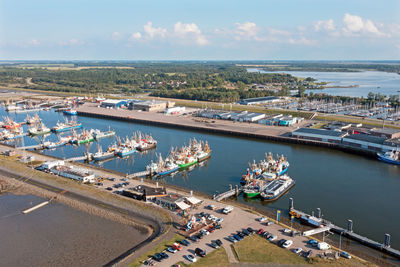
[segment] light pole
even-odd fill
[[[341,244],[343,231],[340,232],[339,246],[339,250],[341,251]]]

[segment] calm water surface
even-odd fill
[[[392,234],[392,247],[400,248],[400,232],[398,227],[400,219],[400,167],[379,162],[379,161],[337,151],[332,151],[327,149],[280,143],[269,142],[218,135],[207,134],[184,130],[159,127],[118,121],[112,121],[86,117],[77,118],[87,129],[94,128],[106,130],[109,124],[122,138],[139,130],[146,133],[151,133],[158,142],[157,148],[144,154],[136,154],[132,157],[124,159],[116,158],[110,161],[102,163],[103,167],[126,173],[131,173],[144,170],[145,166],[152,160],[156,160],[156,152],[166,156],[171,146],[181,146],[193,137],[208,141],[213,151],[212,158],[202,166],[194,168],[191,172],[180,173],[172,177],[168,176],[164,178],[167,183],[176,185],[210,194],[225,191],[230,184],[238,184],[241,176],[248,166],[248,162],[262,159],[267,151],[286,155],[290,162],[289,174],[296,180],[296,185],[284,196],[275,202],[265,203],[258,200],[250,200],[247,204],[274,211],[275,209],[287,210],[289,196],[294,198],[296,208],[310,212],[318,207],[322,209],[324,217],[342,226],[346,226],[347,219],[352,219],[354,223],[354,230],[359,233],[378,241],[383,241],[385,232]],[[45,154],[68,158],[80,155],[86,151],[94,152],[97,148],[97,142],[90,145],[72,146],[68,145],[53,151],[45,151]],[[47,126],[52,127],[59,120],[63,120],[63,115],[52,111],[47,112],[43,111],[39,113]],[[37,143],[41,139],[25,137],[23,142],[27,145]],[[115,139],[103,139],[100,143],[104,149]],[[26,115],[18,114],[12,114],[18,121],[22,121]],[[53,133],[48,139],[57,139]],[[0,115],[6,115],[5,111],[1,110]],[[246,202],[242,198],[238,198],[242,202]]]
[[[400,95],[400,75],[396,73],[381,72],[375,71],[351,72],[320,72],[284,71],[282,72],[287,73],[297,77],[311,77],[316,79],[320,82],[329,82],[329,86],[333,86],[333,88],[328,88],[321,90],[308,90],[307,92],[311,91],[315,93],[322,92],[329,95],[335,95],[356,97],[367,96],[369,92],[380,93],[388,96],[391,95]],[[349,88],[335,88],[335,86],[350,86],[353,85],[359,85],[359,87]],[[262,73],[271,73],[256,69],[249,69],[249,71],[259,71]]]

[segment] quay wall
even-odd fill
[[[211,127],[206,125],[181,123],[175,121],[173,122],[167,120],[153,120],[149,118],[136,116],[134,117],[121,114],[119,115],[102,113],[94,111],[88,111],[78,110],[78,115],[83,116],[123,121],[162,126],[172,128],[178,128],[218,134],[229,135],[240,137],[251,138],[262,140],[295,144],[306,145],[329,148],[338,150],[350,153],[357,154],[369,157],[376,158],[376,152],[360,148],[351,147],[333,143],[302,139],[279,135],[244,131],[241,129],[228,129]]]

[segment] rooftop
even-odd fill
[[[371,129],[371,132],[385,134],[395,134],[400,132],[400,130],[391,128],[375,128]]]
[[[266,96],[266,97],[250,98],[246,99],[242,99],[238,102],[246,102],[250,103],[254,102],[267,101],[274,100],[278,99],[278,97],[272,96]]]
[[[328,130],[321,129],[305,128],[300,128],[295,131],[291,133],[301,133],[314,134],[321,135],[332,136],[341,137],[345,135],[346,133],[340,131]]]
[[[362,141],[378,144],[384,144],[386,140],[386,138],[374,136],[363,134],[354,134],[352,135],[346,136],[345,139],[350,139]]]

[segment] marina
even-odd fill
[[[211,195],[217,195],[225,190],[228,184],[239,184],[240,175],[247,166],[249,159],[262,158],[266,151],[283,154],[289,158],[291,163],[288,174],[295,175],[296,186],[278,200],[267,204],[259,201],[247,200],[239,196],[238,201],[248,205],[268,210],[285,209],[288,197],[295,197],[303,207],[308,207],[313,201],[308,199],[309,193],[319,200],[322,208],[334,217],[336,222],[344,221],[352,215],[357,222],[361,233],[374,239],[382,234],[378,228],[370,228],[369,224],[381,225],[381,228],[392,234],[392,246],[396,247],[397,237],[396,226],[388,221],[374,219],[385,214],[385,209],[374,209],[375,218],[364,213],[350,214],[351,206],[347,209],[340,208],[340,205],[331,205],[329,199],[335,198],[335,190],[351,192],[338,201],[348,205],[352,203],[356,206],[352,198],[360,198],[368,205],[388,205],[384,199],[373,203],[366,197],[370,189],[374,188],[374,193],[384,191],[388,198],[395,199],[399,196],[394,191],[398,170],[389,165],[383,164],[378,161],[340,152],[288,144],[270,143],[249,139],[240,139],[233,137],[193,132],[175,129],[152,126],[129,122],[113,121],[111,125],[119,136],[128,136],[132,134],[132,129],[150,133],[157,139],[157,148],[146,153],[135,153],[134,157],[124,158],[117,157],[110,161],[96,163],[92,164],[113,170],[119,170],[128,174],[142,172],[151,161],[157,162],[156,153],[169,154],[171,146],[183,146],[183,141],[194,137],[199,140],[206,139],[212,148],[213,154],[211,161],[205,161],[205,165],[171,176],[164,176],[160,181],[207,193]],[[52,150],[42,152],[62,158],[73,158],[83,154],[88,151],[93,154],[97,151],[97,144],[78,146],[65,146]],[[102,119],[77,116],[79,121],[85,128],[100,129],[106,130],[100,126],[105,124]],[[58,121],[63,121],[62,114],[50,111],[41,116],[46,125],[54,125]],[[313,169],[309,162],[321,164],[325,162],[333,162],[336,164],[326,164],[323,172]],[[102,148],[106,148],[112,145],[114,141],[110,138],[101,139]],[[354,169],[348,168],[349,160],[358,164],[360,168],[356,174]],[[37,139],[25,137],[24,144],[29,145],[34,145]],[[333,189],[329,192],[322,192],[319,188],[324,187],[326,183]],[[58,139],[57,135],[50,135],[49,140],[55,143]],[[356,177],[363,176],[363,184],[356,183]],[[379,182],[379,187],[373,184],[378,183],[378,178],[385,177],[385,183]],[[355,193],[353,189],[357,185],[359,193]],[[350,183],[351,186],[343,187],[339,185]],[[17,117],[16,122],[25,119]],[[213,186],[204,187],[205,183]],[[239,148],[241,153],[236,153]]]

